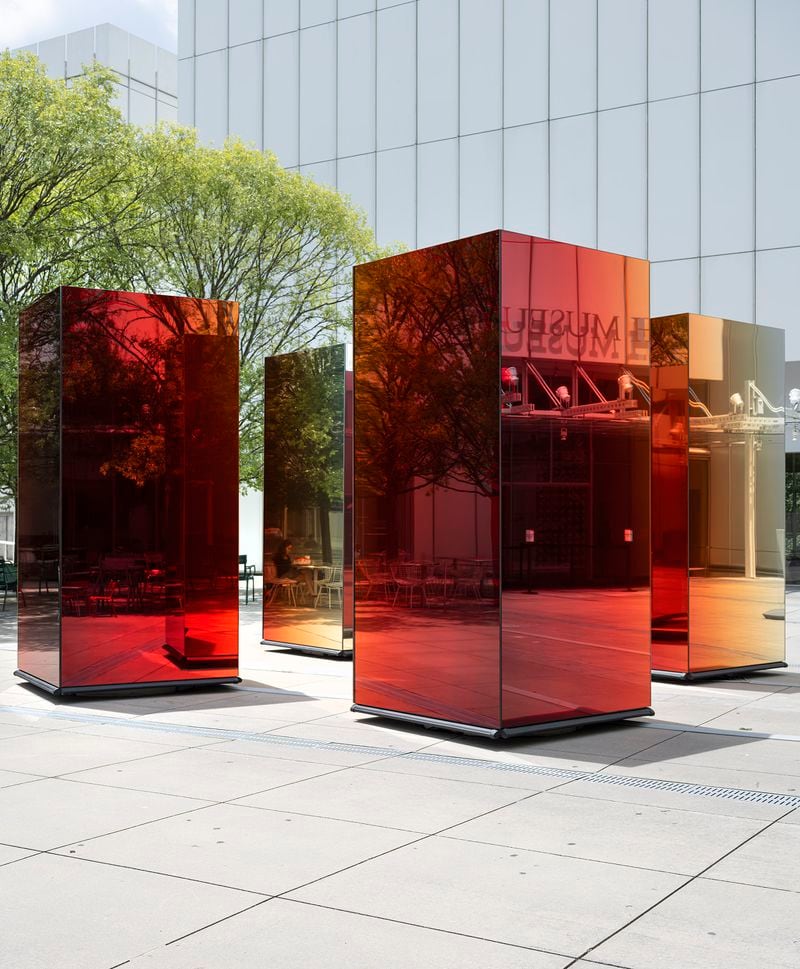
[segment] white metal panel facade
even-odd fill
[[[180,0],[181,120],[196,125],[207,142],[229,133],[251,139],[261,127],[261,148],[272,148],[284,163],[349,193],[366,211],[381,243],[432,244],[495,225],[650,258],[653,313],[687,311],[733,316],[787,328],[787,356],[800,358],[800,183],[796,163],[800,147],[800,0]],[[257,75],[249,48],[247,69],[235,59],[238,46],[262,40],[262,82],[247,82]],[[223,131],[218,97],[227,91],[230,101]]]

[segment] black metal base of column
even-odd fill
[[[544,722],[499,728],[484,727],[357,704],[352,704],[352,711],[410,723],[430,729],[441,729],[471,735],[501,740],[568,729],[574,729],[638,717],[655,715],[651,707]]]
[[[692,682],[715,679],[734,678],[756,672],[760,672],[775,669],[787,668],[788,664],[782,661],[708,670],[683,672],[656,670],[652,670],[652,679],[657,681],[684,682]]]
[[[227,684],[236,684],[242,682],[239,676],[213,677],[191,680],[178,680],[95,685],[58,687],[22,670],[16,670],[13,674],[39,689],[53,696],[74,696],[90,694],[108,694],[168,690],[173,692]]]
[[[307,646],[283,642],[262,639],[261,644],[267,646],[276,647],[315,656],[323,656],[332,659],[352,659],[353,655],[353,651],[352,646],[338,650],[321,647]]]

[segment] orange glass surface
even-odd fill
[[[42,591],[29,580],[21,613],[36,613],[48,597],[60,600],[60,680],[40,677],[62,688],[212,679],[236,676],[238,649],[238,359],[235,304],[171,297],[65,288],[61,293],[60,347],[61,417],[60,531],[53,536],[62,566]],[[20,479],[20,508],[41,519],[42,489],[23,474]],[[40,434],[38,416],[32,408],[20,421],[21,436]],[[33,561],[45,559],[46,548],[33,525]],[[21,355],[21,380],[24,385],[29,362]],[[20,670],[37,675],[21,654]],[[25,342],[27,326],[23,321],[20,334]]]
[[[639,260],[511,233],[502,233],[502,578],[502,720],[505,727],[646,708],[650,701],[649,591],[649,524],[648,263]]]
[[[351,523],[346,465],[346,348],[341,344],[268,357],[265,362],[264,570],[263,637],[268,642],[338,652],[351,649],[351,641],[345,641],[345,627],[352,610],[347,597],[352,595]]]
[[[362,705],[491,728],[500,726],[499,503],[499,236],[494,232],[357,266],[354,274],[355,484],[355,702]]]
[[[653,385],[661,387],[664,404],[660,413],[654,406],[653,459],[653,589],[653,669],[688,674],[784,662],[784,622],[780,617],[784,604],[785,480],[783,390],[783,331],[723,319],[685,314],[653,320]]]

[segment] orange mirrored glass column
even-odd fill
[[[352,373],[346,370],[347,348],[341,344],[268,357],[265,362],[264,558],[263,644],[340,657],[352,655],[352,512],[349,436],[353,437],[347,388],[352,386]]]
[[[63,693],[143,686],[237,681],[238,657],[238,361],[236,304],[131,293],[62,288],[24,313],[20,325],[21,454],[19,490],[21,585],[19,675],[46,689]],[[50,323],[43,324],[40,308],[49,306]],[[45,464],[53,473],[44,479]]]
[[[503,725],[508,733],[531,724],[635,716],[650,712],[649,576],[649,425],[648,360],[649,268],[646,261],[507,232],[502,234],[502,569],[502,635]]]
[[[653,670],[661,674],[688,679],[785,666],[784,601],[785,528],[784,331],[717,318],[685,314],[653,319],[651,367],[653,391]]]
[[[496,736],[650,713],[649,598],[649,517],[648,263],[506,232],[493,232],[355,268],[355,709]]]

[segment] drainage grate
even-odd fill
[[[0,706],[0,712],[37,716],[49,719],[130,727],[144,731],[163,732],[230,741],[243,740],[291,748],[355,753],[364,755],[477,768],[489,771],[548,777],[646,790],[660,790],[697,796],[719,798],[800,809],[800,795],[704,785],[650,778],[634,777],[536,765],[411,751],[405,752],[391,748],[326,741],[264,733],[113,717],[57,710],[49,710],[12,706]]]

